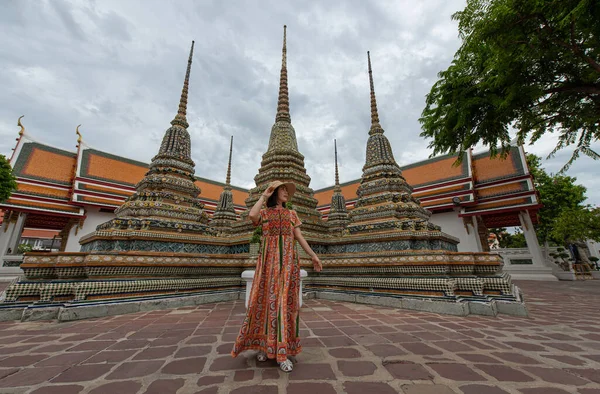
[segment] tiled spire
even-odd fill
[[[377,105],[374,87],[370,55],[370,53],[368,50],[368,68],[370,87],[371,112],[371,126],[369,134],[378,133],[383,133],[383,130],[379,122],[379,118],[378,114]]]
[[[291,119],[289,109],[289,95],[288,88],[287,65],[286,31],[287,27],[288,26],[284,25],[283,45],[282,52],[282,63],[280,75],[280,82],[278,99],[276,119],[276,122],[291,122]]]
[[[334,138],[335,166],[335,184],[330,206],[330,210],[328,218],[328,225],[331,231],[338,232],[343,231],[349,222],[349,217],[347,212],[345,199],[341,192],[339,181],[337,153],[337,143]]]
[[[339,183],[338,163],[337,156],[337,143],[335,139],[334,138],[334,142],[335,162],[335,191],[340,191],[341,189]]]
[[[194,41],[192,41],[186,72],[179,104],[178,111],[175,117],[171,122],[171,125],[179,125],[187,129],[189,125],[186,118],[187,105],[188,93],[189,80],[191,69],[192,59],[193,55]]]
[[[226,177],[226,184],[220,196],[217,206],[210,223],[210,226],[222,232],[228,232],[231,228],[231,224],[237,220],[237,216],[234,207],[232,189],[230,185],[231,167],[232,151],[233,137],[231,135],[227,174]]]
[[[233,136],[231,136],[230,143],[230,147],[228,165],[226,179],[226,185],[230,186],[231,170],[232,150],[233,140]]]

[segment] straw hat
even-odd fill
[[[290,182],[284,182],[277,180],[270,183],[267,188],[274,187],[275,191],[279,186],[285,185],[287,188],[288,193],[288,197],[290,200],[296,190],[296,187],[294,183]]]

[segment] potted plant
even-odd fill
[[[550,257],[553,257],[554,262],[557,266],[553,273],[559,280],[576,280],[575,274],[572,266],[573,262],[569,253],[564,248],[560,247],[561,248],[557,248],[557,253],[550,253]]]
[[[598,262],[600,260],[599,258],[594,256],[592,256],[588,257],[588,259],[591,263],[590,265],[592,269],[591,274],[592,272],[592,277],[595,279],[600,279],[600,272]]]

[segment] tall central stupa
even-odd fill
[[[247,207],[251,208],[256,202],[269,183],[275,180],[280,180],[284,182],[293,182],[298,187],[291,202],[303,222],[303,230],[310,238],[310,234],[327,234],[327,226],[322,220],[321,215],[316,209],[318,201],[314,196],[314,191],[309,186],[311,179],[307,174],[304,162],[304,157],[299,151],[295,130],[291,122],[288,86],[286,32],[286,26],[284,26],[282,60],[277,108],[274,125],[272,125],[267,152],[262,156],[261,165],[255,178],[256,187],[249,191],[249,196],[246,200]],[[242,219],[248,224],[247,211],[242,214]],[[240,230],[247,230],[247,225],[238,226]]]

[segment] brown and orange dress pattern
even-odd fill
[[[247,313],[231,354],[234,358],[244,350],[257,350],[265,352],[268,358],[283,362],[290,356],[296,355],[302,351],[299,339],[299,299],[300,273],[299,257],[296,250],[293,230],[301,224],[296,212],[282,207],[273,207],[261,210],[259,222],[262,226],[263,235],[249,300]]]

